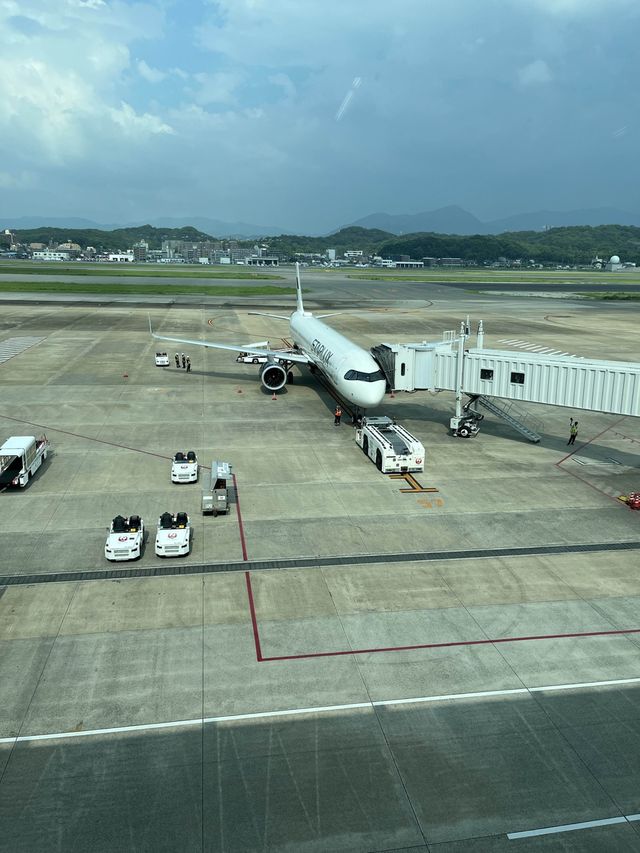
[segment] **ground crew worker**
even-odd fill
[[[335,406],[334,415],[334,426],[339,426],[341,421],[342,411],[342,410],[339,404]]]
[[[180,368],[180,358],[178,353],[176,353],[175,356],[175,363],[177,368]]]
[[[189,356],[187,356],[186,359],[186,373],[191,372],[191,361]]]
[[[570,418],[570,436],[567,445],[573,445],[577,436],[578,432],[578,422]]]
[[[183,352],[181,356],[182,366],[184,368],[186,368],[186,357],[184,353]]]

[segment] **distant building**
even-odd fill
[[[331,249],[327,249],[326,254],[327,259],[331,262],[335,261],[336,259],[336,249],[334,248],[329,248]]]
[[[439,258],[438,262],[440,266],[451,267],[460,267],[464,266],[464,260],[460,258],[448,257],[450,258]]]
[[[135,260],[134,255],[132,251],[123,252],[109,253],[108,258],[109,262],[132,262]]]
[[[69,261],[70,255],[68,251],[43,250],[41,251],[34,251],[32,256],[34,260],[51,261]]]
[[[363,257],[363,250],[350,250],[344,252],[344,257],[349,260],[354,260]]]
[[[146,261],[147,259],[149,247],[148,243],[143,239],[133,244],[133,252],[135,261]]]
[[[9,229],[5,229],[0,232],[0,247],[5,248],[11,248],[15,243],[15,238],[13,233]]]
[[[604,267],[605,271],[635,271],[637,268],[635,263],[629,262],[621,262],[619,255],[612,255]]]
[[[76,257],[80,255],[82,250],[80,245],[74,242],[67,241],[62,243],[57,246],[57,251],[64,251],[68,252],[71,257]]]
[[[30,251],[42,251],[47,249],[47,244],[40,242],[31,242],[28,247]]]
[[[421,268],[425,267],[423,261],[420,261],[408,259],[409,260],[404,260],[396,261],[395,267],[399,269],[401,268],[406,269]]]
[[[245,263],[248,265],[259,266],[279,266],[279,256],[250,256],[245,259]]]

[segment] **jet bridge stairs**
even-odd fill
[[[514,402],[503,404],[492,398],[481,395],[473,395],[462,411],[471,415],[476,414],[472,407],[476,405],[480,405],[505,422],[522,435],[529,441],[533,443],[539,443],[542,438],[541,434],[544,430],[544,422],[521,407],[516,406]]]

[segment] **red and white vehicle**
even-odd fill
[[[111,561],[123,561],[140,559],[144,537],[144,524],[140,516],[133,515],[128,518],[118,515],[113,520],[110,525],[109,532],[105,545],[105,557]]]
[[[197,457],[194,451],[185,452],[179,451],[174,456],[171,468],[171,479],[172,483],[185,483],[196,482],[198,478],[198,464]]]
[[[165,511],[158,520],[155,544],[155,552],[156,556],[172,557],[185,556],[189,553],[191,544],[191,527],[189,518],[186,512],[179,512],[174,515]]]
[[[39,438],[32,436],[12,436],[6,440],[0,448],[0,485],[12,485],[22,487],[26,486],[29,481],[45,460],[50,449],[50,444],[45,435]]]

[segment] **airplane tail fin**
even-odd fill
[[[303,312],[304,310],[301,285],[299,263],[296,263],[296,284],[297,306],[297,311]]]

